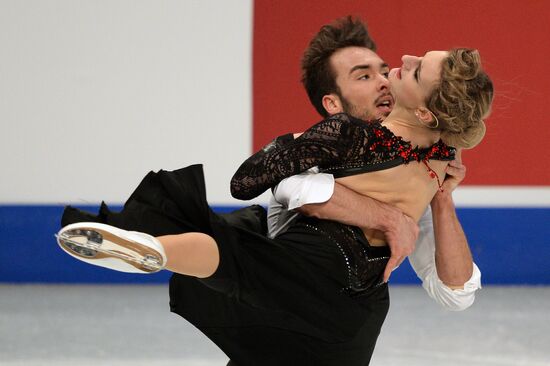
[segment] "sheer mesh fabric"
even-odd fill
[[[246,200],[254,198],[277,184],[283,179],[303,172],[317,165],[321,172],[334,173],[338,176],[358,174],[363,172],[384,169],[414,160],[418,161],[431,159],[446,160],[453,160],[455,151],[440,141],[427,149],[412,148],[410,143],[395,135],[377,121],[366,122],[344,114],[337,114],[322,121],[305,131],[302,135],[295,139],[290,135],[284,135],[274,140],[244,162],[233,176],[231,183],[231,192],[234,198]]]

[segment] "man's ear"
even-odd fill
[[[343,111],[343,106],[339,96],[333,93],[331,93],[323,96],[322,101],[323,106],[329,115],[331,115],[344,112]]]
[[[435,121],[434,117],[431,111],[425,107],[420,107],[415,110],[415,115],[421,123],[428,126],[434,122],[436,122]]]

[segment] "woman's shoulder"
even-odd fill
[[[339,122],[351,123],[357,125],[361,127],[366,127],[368,126],[377,128],[376,126],[380,127],[382,121],[379,119],[361,119],[353,116],[343,112],[329,116],[326,120],[334,121]]]
[[[361,120],[355,118],[345,113],[339,113],[328,116],[308,129],[301,137],[306,138],[312,136],[324,135],[335,136],[343,136],[350,135],[350,132],[362,128],[362,124]]]
[[[325,128],[343,129],[359,132],[368,136],[374,135],[379,137],[392,135],[392,132],[381,124],[383,120],[375,119],[366,120],[357,118],[346,113],[338,113],[328,117],[319,123],[318,126],[322,126]]]

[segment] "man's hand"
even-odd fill
[[[409,255],[414,251],[419,232],[418,226],[413,219],[397,210],[397,211],[389,222],[385,229],[383,229],[386,239],[391,250],[391,256],[386,266],[383,278],[384,282],[387,282],[393,270],[397,268],[404,260]]]
[[[345,224],[359,227],[364,230],[378,230],[384,234],[392,253],[384,274],[384,281],[388,280],[392,271],[410,254],[414,251],[416,242],[419,232],[418,226],[411,218],[403,214],[402,211],[390,205],[359,194],[336,182],[332,196],[327,202],[316,204],[306,204],[297,209],[302,214],[319,218],[337,221]]]
[[[457,149],[455,160],[450,162],[446,169],[446,176],[442,185],[443,192],[438,191],[435,197],[436,197],[442,194],[451,194],[454,190],[462,181],[465,177],[466,173],[466,167],[462,164],[461,155],[461,149]]]

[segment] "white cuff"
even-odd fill
[[[273,192],[276,200],[290,210],[295,209],[307,204],[327,202],[331,197],[334,190],[334,178],[331,174],[319,173],[315,173],[319,169],[313,168],[299,175],[289,177],[280,182]]]
[[[464,310],[473,304],[476,290],[481,289],[481,272],[474,262],[472,275],[468,281],[464,285],[464,289],[451,289],[439,279],[435,270],[428,275],[423,282],[423,286],[430,296],[448,310],[459,311]]]

